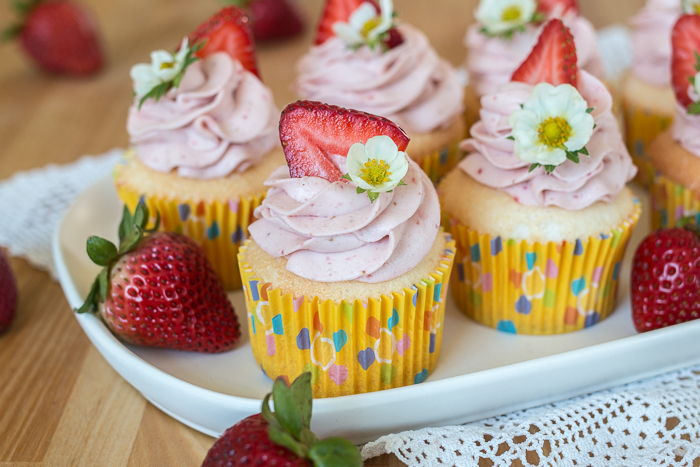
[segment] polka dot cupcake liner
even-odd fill
[[[314,397],[331,397],[370,392],[422,383],[436,366],[441,345],[447,288],[455,252],[455,242],[450,240],[447,244],[439,267],[426,278],[412,287],[363,301],[359,299],[337,303],[331,300],[282,293],[275,285],[255,275],[245,260],[246,245],[242,247],[238,257],[246,300],[249,334],[254,356],[264,373],[273,378],[282,377],[291,382],[304,371],[311,372]]]
[[[482,234],[458,223],[451,226],[451,232],[457,243],[456,263],[451,287],[456,302],[461,311],[479,323],[509,333],[543,335],[559,334],[587,328],[606,318],[614,309],[621,264],[630,235],[641,214],[641,204],[636,199],[634,213],[621,225],[601,237],[565,242],[533,243]]]
[[[654,170],[651,164],[648,154],[648,148],[651,142],[664,130],[672,123],[673,117],[655,114],[651,113],[649,110],[635,105],[627,100],[623,103],[625,122],[627,147],[629,151],[634,163],[638,168],[638,172],[635,180],[647,188],[651,187],[654,177]]]
[[[657,174],[651,187],[651,200],[652,210],[651,214],[652,222],[652,229],[667,228],[677,226],[679,221],[685,217],[690,217],[694,222],[696,226],[700,226],[700,202],[695,196],[692,191],[670,180],[661,174]]]
[[[265,192],[237,199],[210,203],[194,200],[180,200],[153,196],[149,197],[127,185],[117,186],[118,195],[132,212],[138,203],[145,203],[149,210],[153,223],[157,212],[161,215],[161,230],[182,233],[193,239],[202,246],[215,271],[220,278],[226,290],[241,289],[241,280],[236,258],[240,247],[246,239],[248,226],[253,220],[253,210],[262,203]]]
[[[464,158],[465,154],[458,146],[459,142],[446,146],[441,149],[420,157],[414,158],[429,177],[433,183],[437,183],[440,178],[446,174],[460,162]]]

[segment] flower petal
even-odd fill
[[[388,162],[389,159],[393,161],[398,153],[398,147],[390,137],[385,135],[380,135],[369,139],[365,145],[365,150],[369,159],[382,159]]]
[[[372,3],[368,2],[364,2],[351,14],[348,22],[349,26],[358,32],[362,30],[367,22],[373,19],[377,16],[377,12],[375,7]]]
[[[337,22],[334,23],[332,28],[334,32],[346,45],[351,46],[362,44],[364,42],[364,38],[356,31],[352,27],[346,23]]]

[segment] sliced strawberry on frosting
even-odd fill
[[[571,11],[577,14],[579,13],[579,6],[577,0],[538,0],[538,6],[537,11],[549,17],[555,14],[562,15]]]
[[[326,0],[322,16],[319,25],[316,37],[315,44],[320,45],[330,38],[335,36],[333,29],[333,24],[337,22],[348,22],[351,15],[359,6],[366,2],[374,4],[377,11],[379,11],[379,7],[374,0]]]
[[[259,77],[256,59],[256,51],[248,17],[242,9],[234,6],[228,6],[223,8],[189,35],[190,42],[192,45],[204,42],[204,47],[195,54],[202,59],[216,52],[222,51],[228,53],[231,57],[240,61],[244,68]]]
[[[542,82],[546,82],[553,85],[568,84],[576,87],[578,71],[576,50],[573,36],[568,28],[558,19],[552,19],[545,26],[536,44],[528,57],[513,74],[511,80],[535,85]]]
[[[686,108],[694,102],[687,93],[692,80],[698,72],[698,63],[697,56],[700,52],[700,16],[693,14],[680,16],[672,31],[672,58],[671,63],[672,83],[676,96],[677,101]]]
[[[279,126],[280,138],[290,170],[291,177],[296,178],[311,176],[323,178],[331,182],[339,180],[343,175],[330,159],[333,155],[346,157],[351,146],[356,143],[365,143],[372,137],[383,135],[389,136],[397,145],[399,151],[405,151],[410,140],[403,130],[388,119],[371,114],[312,101],[298,101],[287,106],[282,112]]]

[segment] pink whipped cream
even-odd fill
[[[388,118],[410,133],[424,133],[449,126],[463,111],[463,87],[454,68],[446,61],[440,58],[430,44],[425,34],[410,25],[401,24],[398,29],[404,40],[402,44],[388,51],[372,50],[368,47],[361,47],[356,51],[351,50],[337,37],[331,38],[322,44],[314,47],[297,64],[298,77],[295,88],[302,98],[359,110]]]
[[[637,171],[623,142],[612,108],[612,97],[602,82],[585,71],[580,71],[578,89],[589,106],[595,108],[592,115],[597,126],[587,146],[590,157],[581,155],[579,164],[567,160],[550,175],[546,175],[541,167],[529,173],[530,164],[519,159],[514,153],[514,142],[508,138],[513,131],[508,121],[511,114],[527,101],[534,87],[530,84],[515,82],[504,84],[497,93],[484,95],[481,99],[481,120],[470,129],[472,138],[462,142],[461,147],[469,153],[458,166],[479,183],[507,192],[518,202],[525,205],[548,206],[557,206],[570,210],[580,210],[599,201],[612,201]]]
[[[264,202],[254,211],[258,220],[249,227],[250,235],[261,248],[273,257],[287,258],[286,269],[300,277],[319,282],[333,282],[353,280],[372,283],[387,281],[398,277],[414,268],[430,250],[438,232],[440,221],[440,209],[437,194],[430,180],[415,162],[409,161],[409,169],[403,180],[408,185],[396,187],[392,193],[383,193],[371,204],[366,194],[356,194],[356,184],[342,181],[332,182],[316,177],[290,178],[286,165],[277,169],[265,182],[270,188]],[[338,165],[344,174],[346,170],[342,161]]]
[[[498,37],[489,37],[479,31],[482,26],[478,24],[472,25],[468,30],[465,41],[468,52],[466,67],[469,73],[469,82],[473,87],[478,96],[496,92],[499,86],[509,82],[513,74],[528,56],[535,45],[544,26],[544,22],[542,25],[527,25],[525,32],[515,33],[511,39],[505,39]],[[563,15],[553,14],[552,18],[560,18],[570,29],[575,39],[578,59],[579,68],[586,70],[599,78],[603,77],[604,70],[598,48],[595,28],[589,21],[573,12],[569,12]]]
[[[671,132],[672,138],[688,151],[696,156],[700,157],[700,115],[689,115],[686,108],[677,103],[676,115],[671,128]],[[695,101],[700,100],[700,98],[695,91],[692,86],[689,86],[689,96]]]
[[[239,61],[232,59],[227,53],[215,53],[204,60],[196,62],[187,68],[179,87],[171,90],[159,100],[149,99],[138,110],[138,100],[130,108],[127,124],[130,140],[140,160],[151,169],[161,172],[169,172],[176,169],[180,176],[199,179],[210,179],[224,177],[234,172],[243,172],[257,163],[279,143],[277,127],[279,112],[275,104],[270,90],[254,75],[243,68]]]
[[[670,71],[671,53],[671,32],[674,25],[681,13],[681,0],[648,0],[645,7],[631,20],[631,24],[634,29],[633,33],[634,59],[632,71],[635,77],[654,86],[663,87],[668,87],[671,79]]]

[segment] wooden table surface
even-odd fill
[[[20,258],[11,259],[20,289],[16,322],[0,339],[0,467],[21,466],[160,466],[199,466],[214,439],[182,425],[147,402],[107,364],[79,328],[57,282]],[[70,163],[85,154],[99,154],[127,144],[125,122],[132,91],[128,71],[133,64],[148,61],[150,50],[171,48],[220,6],[215,0],[81,0],[93,10],[101,27],[109,63],[101,74],[91,79],[72,79],[42,75],[31,66],[16,44],[0,45],[0,181],[14,173],[52,163]],[[403,19],[425,30],[438,52],[456,65],[463,62],[465,54],[462,40],[477,0],[394,0]],[[263,79],[273,89],[279,108],[296,99],[289,83],[294,75],[294,63],[310,45],[323,0],[308,0],[301,3],[311,26],[303,37],[284,44],[260,46],[258,55]],[[599,26],[622,21],[639,8],[643,0],[612,2],[605,0],[581,0],[583,13]],[[8,24],[13,16],[6,1],[0,5],[0,27]],[[372,460],[370,465],[402,465],[394,456],[385,456]],[[13,221],[1,218],[0,227]]]

